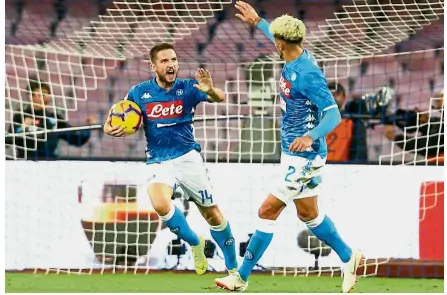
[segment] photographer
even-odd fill
[[[13,117],[13,122],[9,127],[9,133],[18,134],[26,132],[60,129],[72,127],[69,123],[65,121],[61,115],[55,112],[48,106],[51,101],[50,92],[50,88],[48,84],[33,80],[30,80],[28,88],[31,94],[31,102],[28,106],[24,107],[22,112],[16,112]],[[6,144],[14,145],[16,149],[16,157],[22,159],[28,159],[32,160],[43,159],[53,159],[57,158],[56,150],[60,139],[65,140],[68,144],[80,147],[89,141],[91,130],[84,130],[82,131],[58,132],[44,134],[28,135],[25,140],[22,136],[10,137],[6,137]],[[95,120],[91,117],[85,122],[89,125],[93,124]]]
[[[343,118],[340,124],[330,133],[326,137],[328,148],[328,161],[337,162],[351,162],[362,163],[367,162],[368,158],[367,153],[367,146],[366,137],[367,135],[365,123],[360,119],[350,118],[342,115],[350,115],[363,114],[366,112],[366,106],[363,100],[359,99],[355,99],[350,101],[345,104],[347,97],[345,89],[340,83],[333,82],[328,84],[328,86],[332,93]]]
[[[411,111],[401,109],[397,110],[396,115],[397,119],[393,123],[386,126],[385,133],[386,138],[396,143],[396,145],[406,152],[415,153],[427,158],[429,160],[439,160],[439,162],[443,163],[444,146],[444,129],[443,118],[444,114],[443,97],[443,93],[441,92],[434,97],[439,99],[433,99],[432,110],[424,112],[417,108]],[[403,134],[398,134],[396,135],[394,126],[396,126],[404,132],[407,127],[407,132]],[[417,132],[414,136],[410,136],[407,134],[413,130]]]

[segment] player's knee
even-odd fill
[[[278,210],[274,207],[272,206],[264,205],[259,208],[258,213],[259,218],[263,219],[272,220],[276,220],[279,214]]]
[[[307,222],[313,220],[318,217],[318,209],[316,208],[307,208],[304,210],[300,210],[299,208],[297,213],[300,220],[304,222]]]
[[[274,195],[273,194],[269,194],[262,204],[258,211],[258,215],[260,219],[272,220],[276,220],[286,205],[286,203],[281,200]]]
[[[163,216],[167,215],[170,212],[171,208],[171,204],[169,203],[165,203],[167,204],[153,204],[154,209],[157,213],[159,216]]]
[[[206,208],[206,210],[203,210],[203,215],[208,224],[212,226],[217,226],[222,224],[223,222],[223,218],[222,214],[218,208],[217,206],[214,206]]]
[[[151,200],[152,206],[159,216],[163,216],[167,215],[170,211],[172,206],[171,203],[171,197],[173,193],[173,189],[165,184],[157,183],[151,183],[148,188],[148,193]]]
[[[170,211],[171,210],[171,206],[170,202],[155,202],[152,204],[154,209],[157,213],[159,216],[163,216],[167,215]]]

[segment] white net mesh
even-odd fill
[[[30,93],[27,88],[30,79],[47,82],[51,93],[51,102],[43,114],[34,116],[38,120],[63,122],[68,119],[76,125],[84,124],[88,116],[94,114],[101,123],[111,103],[124,97],[131,86],[151,77],[146,56],[152,46],[159,42],[173,42],[180,58],[180,77],[191,77],[196,67],[203,65],[211,71],[216,85],[227,92],[226,104],[204,104],[198,107],[195,115],[225,118],[195,122],[195,134],[203,149],[203,153],[208,162],[277,162],[280,154],[279,111],[277,86],[283,64],[274,53],[274,47],[259,31],[250,31],[232,15],[231,1],[204,1],[101,1],[99,8],[90,3],[68,4],[68,13],[58,25],[53,20],[53,1],[44,1],[35,9],[26,5],[20,18],[16,15],[20,9],[15,8],[20,1],[7,2],[8,17],[6,30],[12,32],[7,36],[6,57],[6,126],[14,126],[13,114],[19,114],[17,125],[24,121],[26,110],[31,108]],[[337,4],[323,2],[327,9],[317,1],[303,1],[296,7],[294,1],[263,1],[258,5],[268,19],[284,13],[295,14],[303,19],[309,31],[306,45],[315,55],[330,82],[334,81],[343,84],[353,99],[362,99],[385,85],[394,88],[396,95],[393,101],[400,108],[411,110],[418,106],[430,121],[408,129],[403,132],[427,130],[431,133],[417,138],[442,138],[443,112],[438,123],[430,122],[439,113],[430,107],[436,99],[429,99],[443,88],[443,2],[438,0],[414,1],[341,1]],[[79,206],[78,202],[57,200],[59,206],[76,212],[86,210],[81,237],[86,236],[95,253],[89,260],[78,264],[68,260],[46,262],[45,250],[52,245],[68,246],[71,241],[66,232],[80,230],[72,220],[70,228],[59,228],[54,224],[63,224],[66,216],[48,206],[56,197],[50,192],[57,186],[49,180],[38,185],[39,194],[46,197],[40,204],[16,196],[34,195],[26,188],[17,189],[23,184],[18,178],[9,178],[8,209],[20,208],[23,202],[30,202],[26,209],[10,219],[26,219],[40,228],[37,234],[51,237],[46,244],[39,244],[32,253],[43,259],[30,266],[25,259],[12,263],[13,267],[58,270],[71,268],[78,272],[108,269],[118,256],[124,259],[141,257],[153,244],[148,229],[159,225],[147,203],[142,207],[121,204],[116,197],[110,202],[96,200],[108,189],[107,183],[121,183],[126,172],[108,173],[96,181],[100,184],[92,195],[93,205]],[[409,139],[394,142],[384,138],[385,128],[379,115],[373,121],[369,112],[355,111],[353,115],[366,116],[370,120],[361,120],[367,144],[363,148],[369,161],[378,161],[382,164],[426,164],[428,146],[402,150],[401,144],[408,144]],[[61,157],[73,158],[86,157],[113,159],[143,159],[145,142],[141,133],[125,140],[102,137],[99,132],[93,134],[85,148],[81,149],[61,142],[58,151]],[[79,168],[62,162],[46,168],[59,184],[56,195],[69,195],[74,193],[62,187],[73,187],[86,180],[99,178],[87,164]],[[7,158],[15,159],[28,158],[28,152],[38,150],[38,143],[47,141],[49,134],[45,125],[38,130],[43,132],[24,135],[13,128],[6,145],[10,148]],[[256,206],[252,206],[256,197],[264,195],[266,187],[256,189],[244,187],[244,203],[254,207],[228,216],[236,227],[254,223]],[[327,266],[320,268],[298,267],[271,259],[275,273],[301,275],[328,273],[334,275],[339,273],[339,267]],[[376,274],[380,265],[389,260],[378,253],[368,258],[364,275]],[[39,169],[21,165],[12,167],[30,177],[39,177]],[[118,214],[134,214],[130,223],[117,224]],[[132,184],[117,184],[128,198]],[[75,169],[83,176],[74,180],[70,174],[61,171]],[[101,171],[117,171],[115,166],[101,166]],[[279,243],[272,246],[278,252],[288,250]],[[295,237],[287,237],[285,245],[296,244]],[[297,225],[284,221],[281,228],[288,229]],[[20,238],[9,244],[11,252],[20,242]],[[326,251],[319,244],[304,247]],[[38,239],[30,226],[25,232]],[[443,150],[443,141],[438,141],[437,151]],[[131,166],[127,172],[134,175],[136,167]],[[268,180],[274,176],[266,174],[262,180]],[[133,246],[144,243],[141,250]],[[289,211],[290,220],[297,220]],[[137,194],[145,194],[140,187]]]
[[[426,165],[430,163],[438,165],[443,165],[444,142],[444,97],[439,98],[431,98],[429,110],[415,113],[415,125],[404,127],[403,134],[396,137],[392,144],[391,154],[387,155],[382,155],[380,158],[381,163],[386,162],[397,165],[416,165],[421,164]]]
[[[444,166],[444,96],[442,90],[438,95],[439,97],[431,98],[428,110],[424,111],[420,111],[416,109],[413,113],[413,118],[407,126],[398,126],[402,129],[401,133],[394,137],[392,142],[391,153],[380,156],[380,164],[385,165],[408,166]],[[426,181],[420,184],[419,211],[420,242],[429,237],[440,235],[436,228],[441,226],[443,218],[439,213],[443,211],[444,203],[444,181],[431,178],[428,175]],[[419,173],[417,170],[413,173]],[[394,136],[394,129],[392,133]]]
[[[107,70],[116,66],[117,61],[98,58],[87,58],[77,55],[70,55],[40,51],[14,46],[6,46],[6,122],[14,136],[9,138],[6,145],[11,147],[7,156],[15,159],[26,157],[26,153],[17,152],[17,149],[28,150],[36,150],[38,142],[45,142],[47,138],[46,130],[52,129],[49,122],[53,120],[57,123],[69,119],[69,114],[80,109],[80,103],[85,107],[88,96],[91,92],[98,89],[98,80],[107,79]],[[29,81],[47,81],[51,95],[48,107],[39,112],[34,108],[29,87]],[[43,122],[41,127],[31,128],[30,131],[42,131],[41,135],[31,132],[26,135],[20,134],[14,134],[29,115]],[[16,120],[13,119],[16,113]]]
[[[275,85],[279,79],[282,62],[274,55],[255,59],[259,54],[272,53],[273,47],[259,31],[253,37],[237,19],[219,23],[214,16],[230,3],[202,1],[181,2],[163,1],[155,3],[135,2],[113,2],[99,19],[88,22],[83,18],[75,24],[84,23],[82,29],[71,31],[61,24],[55,38],[42,45],[6,45],[7,78],[6,82],[7,102],[6,124],[12,124],[14,111],[26,109],[31,98],[26,86],[30,78],[47,82],[51,88],[53,112],[42,117],[55,117],[58,112],[64,120],[72,118],[85,124],[85,114],[93,107],[87,107],[87,96],[95,99],[93,108],[105,111],[101,102],[111,97],[119,99],[131,85],[148,78],[142,58],[156,42],[175,42],[182,62],[180,76],[191,76],[194,68],[202,64],[212,71],[216,83],[228,92],[227,106],[201,106],[198,111],[209,116],[227,115],[245,118],[240,120],[217,121],[197,124],[197,139],[204,145],[206,158],[210,160],[238,160],[262,161],[279,156],[279,123],[280,109],[276,99],[278,95]],[[382,2],[373,4],[362,1],[344,4],[325,20],[313,19],[309,16],[305,20],[309,31],[306,45],[313,51],[329,81],[341,82],[354,97],[373,92],[385,85],[394,84],[403,107],[426,107],[430,96],[443,85],[442,62],[444,48],[436,48],[442,35],[443,4],[434,0],[421,3]],[[21,145],[13,141],[8,143],[11,158],[19,158],[24,153],[14,153],[17,149],[36,150],[38,141],[46,141],[45,135],[28,134]],[[368,131],[370,160],[376,160],[389,147],[377,133]],[[305,3],[299,7],[309,14],[316,4]],[[117,157],[127,149],[119,146],[109,152]],[[80,151],[68,148],[60,153],[72,156],[77,155]],[[38,14],[25,14],[34,22],[45,17]],[[92,157],[101,149],[93,147]],[[271,3],[265,3],[263,9],[270,9]],[[292,11],[291,3],[283,3]],[[205,48],[195,52],[194,46]],[[31,36],[20,30],[17,34]],[[92,8],[87,5],[84,9],[91,12]],[[214,34],[209,33],[214,24]]]
[[[117,65],[120,60],[147,55],[153,45],[160,42],[171,42],[189,36],[214,15],[215,11],[222,10],[224,4],[228,4],[232,1],[196,1],[188,2],[164,1],[153,3],[138,1],[129,1],[121,2],[115,1],[105,14],[99,16],[99,20],[93,20],[80,31],[73,31],[41,45],[6,45],[6,123],[12,127],[21,125],[24,121],[23,114],[31,114],[38,120],[45,121],[45,128],[38,128],[43,134],[14,134],[17,128],[13,128],[7,145],[11,148],[6,156],[15,159],[28,157],[26,151],[36,151],[39,142],[47,141],[47,118],[57,121],[68,120],[70,111],[84,111],[88,103],[78,104],[86,101],[88,96],[97,96],[98,86]],[[50,89],[52,100],[42,114],[34,114],[30,97],[31,93],[27,90],[30,79],[47,83]],[[31,23],[46,16],[30,13],[31,17],[26,20]],[[13,115],[19,109],[22,115],[14,122]],[[34,32],[24,32],[19,30],[16,34],[33,35]],[[52,1],[42,1],[44,2],[43,7]],[[16,23],[13,18],[12,27]],[[49,37],[43,34],[42,38]]]

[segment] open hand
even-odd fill
[[[111,117],[108,117],[108,118],[103,128],[105,134],[116,137],[120,137],[125,136],[124,129],[121,125],[111,126]]]
[[[199,83],[197,84],[192,85],[199,90],[203,92],[208,94],[213,88],[213,83],[210,72],[209,71],[202,68],[198,68],[195,74],[196,79]]]
[[[298,137],[290,144],[289,149],[290,152],[303,152],[313,144],[313,141],[311,137],[309,136],[305,136],[301,137]]]
[[[250,25],[255,26],[259,23],[261,19],[258,15],[255,9],[249,4],[245,2],[241,1],[237,1],[235,5],[235,8],[241,13],[237,13],[235,16],[242,20],[244,22]]]

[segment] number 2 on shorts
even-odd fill
[[[212,195],[207,193],[209,192],[206,190],[202,190],[200,191],[199,192],[201,196],[202,205],[203,204],[205,204],[206,200],[208,200],[212,203],[213,202],[212,197]]]
[[[293,166],[289,166],[288,169],[288,173],[286,175],[284,180],[287,182],[292,182],[292,181],[289,177],[293,175],[296,171],[296,168]]]

